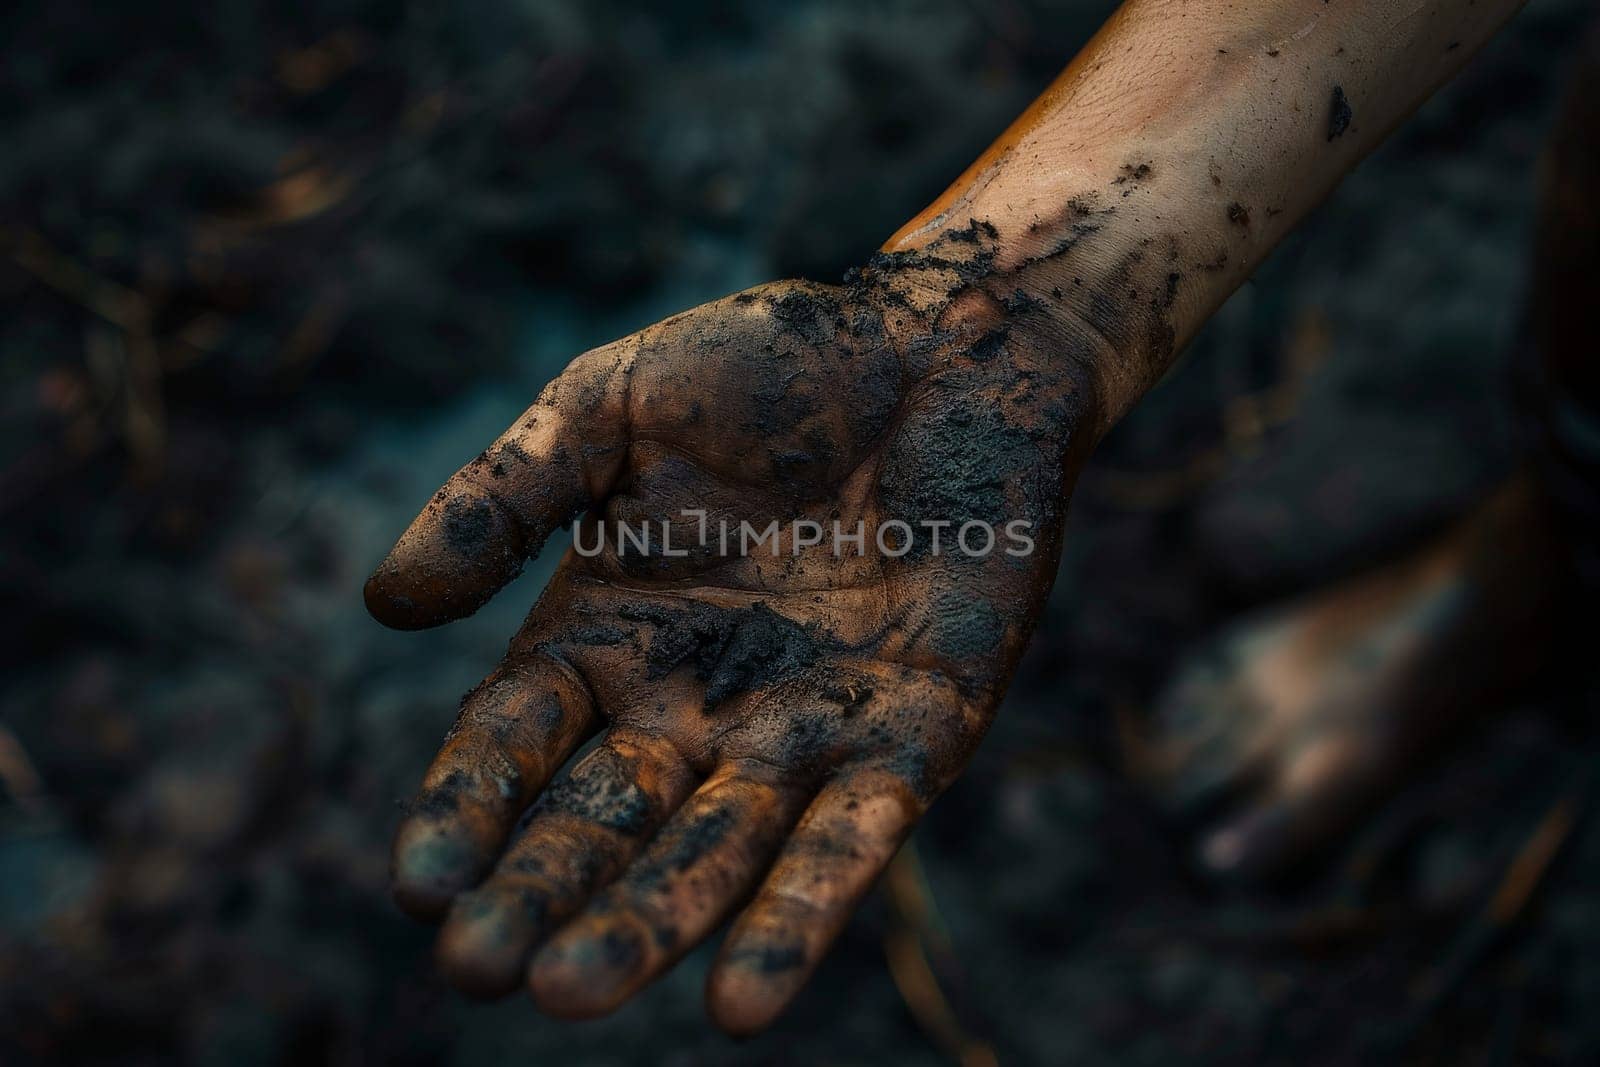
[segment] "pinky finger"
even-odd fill
[[[811,804],[755,898],[731,928],[708,978],[707,1003],[712,1018],[725,1032],[738,1036],[760,1032],[777,1018],[805,984],[862,899],[896,853],[925,807],[902,778],[880,769],[860,769],[830,783]]]

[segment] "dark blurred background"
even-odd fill
[[[973,768],[944,798],[795,1009],[766,1037],[735,1045],[701,1016],[704,950],[612,1019],[574,1026],[541,1019],[521,997],[490,1007],[459,1000],[431,973],[428,933],[400,917],[385,893],[388,836],[463,693],[493,664],[549,569],[548,558],[475,619],[425,635],[387,633],[363,614],[359,583],[434,487],[496,434],[573,354],[687,306],[778,275],[835,279],[940,190],[1064,64],[1114,5],[1098,0],[625,3],[614,0],[110,4],[35,0],[0,17],[0,1052],[3,1061],[736,1063],[1600,1062],[1600,831],[1580,816],[1512,915],[1486,906],[1557,812],[1583,812],[1594,747],[1571,700],[1529,698],[1428,772],[1304,886],[1268,895],[1222,894],[1191,878],[1183,844],[1122,779],[1111,740],[1117,715],[1140,709],[1186,649],[1240,611],[1348,574],[1436,529],[1511,469],[1504,359],[1516,335],[1539,149],[1588,0],[1535,0],[1507,33],[1355,175],[1220,313],[1169,380],[1103,448],[1079,489],[1057,592],[1025,670]]]

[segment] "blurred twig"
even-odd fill
[[[4,725],[0,725],[0,782],[20,808],[31,814],[38,814],[47,808],[42,780],[23,746],[15,734]]]
[[[1525,914],[1528,905],[1545,881],[1555,860],[1572,832],[1587,801],[1587,778],[1555,802],[1539,820],[1509,864],[1486,906],[1456,938],[1442,963],[1422,981],[1416,995],[1417,1005],[1396,1033],[1396,1043],[1402,1047],[1410,1044],[1443,1004],[1462,986],[1475,968],[1507,935]]]
[[[1331,334],[1320,313],[1304,314],[1283,350],[1281,379],[1267,388],[1235,396],[1225,401],[1220,416],[1224,438],[1219,445],[1196,453],[1180,467],[1144,472],[1124,471],[1103,467],[1095,468],[1093,485],[1113,506],[1132,511],[1158,511],[1177,505],[1220,477],[1235,458],[1255,451],[1269,432],[1292,421],[1300,411],[1305,382],[1331,351]]]
[[[279,55],[275,64],[275,74],[280,84],[296,94],[306,95],[319,91],[371,54],[374,42],[355,28],[344,28],[328,34],[305,48],[287,50]]]
[[[953,955],[920,864],[914,844],[908,841],[890,864],[882,882],[891,907],[891,925],[885,939],[885,951],[891,975],[911,1013],[933,1042],[963,1067],[988,1067],[999,1063],[991,1044],[968,1033],[941,985],[937,972],[952,970]],[[945,964],[936,969],[935,961]]]
[[[6,245],[11,258],[26,272],[42,283],[125,333],[148,333],[151,319],[150,307],[141,294],[114,281],[101,277],[57,250],[41,235],[31,230],[15,231],[0,227],[0,242]]]
[[[322,214],[344,201],[358,185],[358,177],[320,163],[293,159],[285,162],[283,175],[257,193],[252,204],[246,210],[211,216],[207,223],[243,232],[250,232],[303,222]]]
[[[1457,940],[1444,963],[1425,980],[1420,991],[1420,998],[1430,1009],[1453,991],[1482,957],[1523,915],[1528,904],[1549,872],[1554,860],[1571,833],[1582,805],[1582,794],[1574,793],[1561,798],[1545,813],[1510,863],[1489,903]]]
[[[0,230],[0,242],[7,246],[13,261],[32,277],[101,320],[104,325],[89,329],[86,341],[89,366],[114,373],[122,402],[122,431],[133,458],[134,476],[148,479],[159,470],[166,439],[165,408],[162,393],[162,368],[152,331],[153,311],[145,295],[101,276],[54,248],[42,235],[30,230]]]
[[[284,377],[301,375],[317,360],[333,341],[346,317],[349,301],[347,293],[337,287],[316,297],[285,338],[277,357],[278,370]]]

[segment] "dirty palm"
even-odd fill
[[[921,267],[885,258],[845,288],[782,282],[713,302],[578,358],[503,437],[443,487],[367,585],[369,607],[390,626],[425,627],[470,613],[516,574],[554,529],[573,519],[639,529],[687,528],[681,512],[705,510],[710,526],[779,527],[778,538],[747,552],[714,536],[671,554],[610,537],[597,555],[569,552],[495,673],[469,696],[396,840],[398,899],[417,916],[445,916],[439,958],[457,985],[491,995],[529,980],[541,1008],[575,1017],[606,1012],[693,947],[755,890],[713,969],[710,998],[717,1020],[734,1031],[763,1026],[795,993],[918,817],[959,771],[985,731],[1052,578],[1079,395],[1058,355],[1042,361],[1012,339],[985,299],[963,310],[961,272],[936,262]],[[995,530],[1020,520],[1037,532],[1031,552],[954,552],[899,530],[954,530],[973,521]],[[795,520],[866,532],[863,552],[794,540]],[[564,760],[597,729],[600,743],[554,782]],[[885,554],[871,531],[900,522]]]
[[[682,554],[570,550],[491,677],[468,696],[394,842],[395,893],[408,912],[442,921],[440,966],[464,990],[492,996],[527,983],[541,1009],[570,1018],[606,1013],[662,972],[743,905],[708,976],[711,1016],[735,1034],[763,1029],[793,998],[918,817],[962,768],[987,728],[1050,587],[1071,481],[1094,442],[1154,384],[1204,320],[1343,174],[1495,32],[1518,0],[1449,0],[1407,13],[1383,3],[1329,5],[1320,0],[1130,0],[1055,82],[948,191],[839,287],[782,281],[702,306],[578,358],[503,437],[445,484],[367,583],[367,605],[382,622],[409,629],[436,625],[474,612],[567,522],[655,528],[699,511],[715,526],[858,528],[1025,524],[1034,545],[1029,554],[937,552],[922,538],[903,552],[842,552],[780,535],[779,551],[740,552],[713,539]],[[598,732],[598,744],[564,772],[568,757]]]

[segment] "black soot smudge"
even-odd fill
[[[816,662],[825,647],[812,628],[806,627],[758,602],[745,609],[730,609],[704,604],[683,608],[648,605],[629,608],[620,613],[624,620],[651,624],[655,629],[646,652],[647,678],[659,680],[684,665],[692,665],[697,679],[706,682],[705,707],[708,712],[731,697],[794,677]]]

